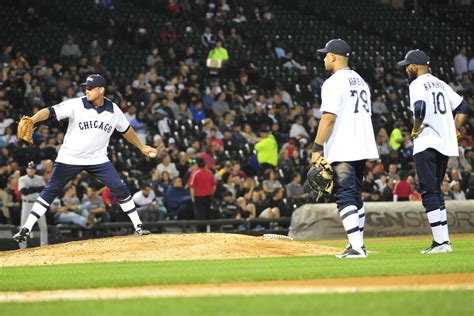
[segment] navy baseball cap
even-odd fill
[[[81,86],[84,86],[90,88],[100,87],[104,87],[106,86],[106,82],[104,78],[101,75],[97,74],[92,74],[87,77],[86,82],[82,83]]]
[[[344,40],[340,39],[332,39],[326,43],[325,47],[317,50],[320,53],[332,53],[343,56],[348,57],[349,57],[351,53],[351,49],[349,45]]]
[[[35,163],[32,161],[30,161],[27,166],[27,168],[35,169],[36,167]]]
[[[430,59],[427,54],[423,51],[418,49],[414,50],[410,50],[406,55],[404,60],[397,62],[401,66],[405,66],[410,64],[421,65],[429,65],[430,61]]]

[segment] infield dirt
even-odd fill
[[[282,239],[273,239],[232,234],[211,233],[213,234],[154,234],[146,236],[127,236],[85,240],[21,250],[0,252],[0,267],[13,266],[66,264],[73,263],[113,262],[142,261],[198,260],[277,257],[331,255],[341,252],[340,248],[325,246],[315,242],[300,242]]]

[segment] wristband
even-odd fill
[[[318,143],[313,143],[312,148],[312,152],[319,152],[323,151],[323,145],[317,144]]]

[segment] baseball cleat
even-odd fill
[[[445,243],[440,244],[435,241],[433,241],[431,246],[428,248],[420,252],[422,254],[430,254],[447,253],[452,252],[452,246]]]
[[[26,228],[22,227],[24,228],[19,229],[21,230],[13,236],[13,239],[19,243],[24,242],[27,240],[30,234],[30,231]]]
[[[350,245],[350,247],[346,248],[344,252],[340,254],[335,256],[337,258],[367,258],[368,256],[364,246],[363,247],[363,248],[357,250],[353,249]]]
[[[149,235],[150,233],[150,231],[145,229],[144,228],[142,224],[138,224],[140,225],[137,225],[137,227],[135,231],[136,234],[140,236]]]
[[[447,249],[447,252],[453,252],[453,250],[452,245],[450,241],[446,241],[443,243]]]

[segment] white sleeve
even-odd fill
[[[67,118],[73,118],[74,114],[73,108],[73,104],[71,101],[75,100],[73,98],[72,100],[68,100],[60,103],[52,107],[54,110],[58,121]]]
[[[329,112],[334,114],[339,115],[341,104],[342,104],[341,95],[339,92],[342,88],[336,88],[334,80],[327,79],[324,83],[321,90],[321,98],[322,102],[321,109],[322,112]]]
[[[461,103],[463,99],[463,97],[461,96],[453,90],[450,86],[446,84],[445,87],[447,102],[449,102],[450,107],[453,112]]]
[[[124,114],[119,107],[114,104],[114,112],[117,111],[118,115],[118,120],[116,126],[116,130],[121,133],[123,133],[127,131],[130,126],[130,124]]]

